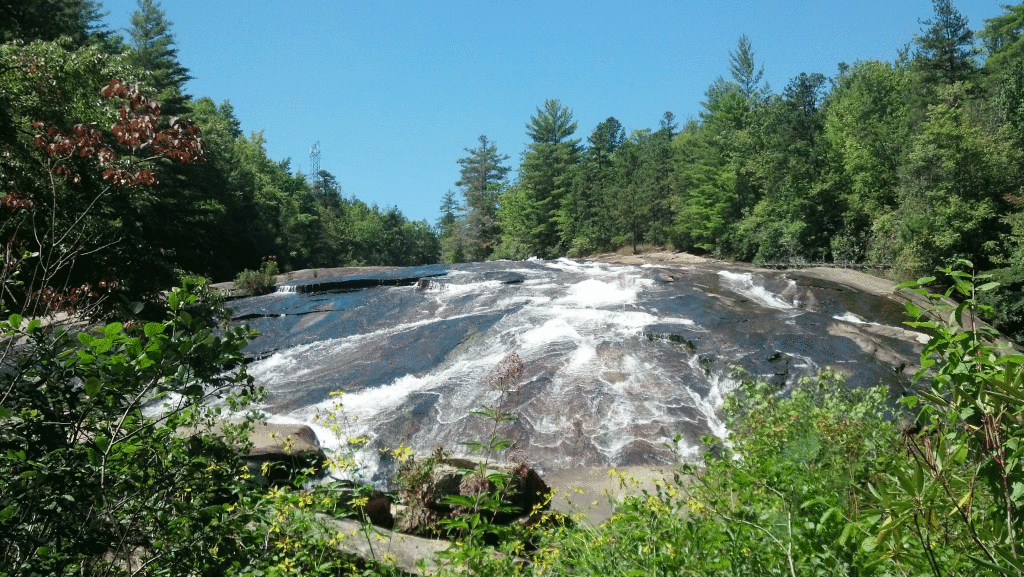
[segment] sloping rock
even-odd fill
[[[387,555],[394,560],[394,566],[407,573],[416,575],[421,574],[420,561],[423,560],[423,570],[427,575],[437,573],[438,565],[435,558],[438,553],[447,549],[450,545],[448,541],[418,537],[373,527],[370,538],[366,537],[364,526],[357,521],[337,519],[318,513],[317,518],[321,521],[333,532],[346,536],[338,542],[337,549],[346,553],[356,555],[364,559],[382,561]]]

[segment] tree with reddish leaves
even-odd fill
[[[104,233],[104,221],[142,188],[152,186],[159,181],[152,162],[162,158],[184,164],[203,162],[205,153],[200,128],[186,119],[171,118],[165,130],[157,130],[161,106],[133,85],[114,78],[100,92],[104,98],[120,102],[117,111],[118,121],[106,132],[97,123],[77,122],[68,129],[44,120],[32,122],[34,148],[42,151],[47,185],[35,192],[36,200],[23,199],[16,193],[5,196],[4,208],[11,210],[5,230],[5,264],[29,260],[27,276],[18,294],[8,286],[4,308],[17,309],[29,315],[43,315],[70,309],[80,309],[121,286],[122,280],[107,276],[116,269],[92,266],[121,240]]]

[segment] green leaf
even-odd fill
[[[115,323],[111,323],[106,326],[103,332],[106,339],[112,339],[123,331],[123,324],[116,322]]]
[[[108,351],[112,348],[113,344],[112,340],[108,338],[101,339],[97,339],[93,340],[90,346],[93,352],[99,355],[104,353]]]
[[[23,317],[18,314],[11,314],[8,320],[10,324],[12,329],[19,329],[23,321]]]
[[[466,507],[472,508],[476,505],[475,501],[472,497],[460,495],[448,495],[443,500],[444,504]]]
[[[1012,485],[1012,493],[1010,497],[1011,500],[1016,503],[1021,503],[1024,499],[1024,482],[1013,482]]]
[[[147,323],[144,329],[146,337],[152,338],[163,333],[166,327],[163,323],[158,323],[154,322],[152,323]]]
[[[952,460],[958,464],[963,464],[968,454],[968,448],[966,444],[963,444],[952,456]]]
[[[99,378],[95,377],[90,377],[85,380],[84,387],[87,395],[91,397],[96,397],[101,389],[102,387],[102,383]]]

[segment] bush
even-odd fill
[[[163,322],[110,324],[75,334],[63,327],[48,328],[14,314],[0,324],[6,347],[0,383],[0,502],[0,575],[44,575],[95,574],[144,567],[150,574],[223,574],[244,551],[251,515],[235,505],[243,491],[238,459],[226,440],[210,436],[177,434],[184,428],[202,432],[220,413],[209,401],[221,397],[233,407],[243,407],[257,392],[244,369],[242,349],[253,334],[239,328],[215,337],[204,320],[185,312],[199,299],[180,287],[168,293],[169,318]],[[143,408],[163,403],[164,411],[153,414]]]
[[[985,292],[979,295],[979,303],[992,309],[984,318],[1003,333],[1019,343],[1024,343],[1024,266],[1014,266],[990,271],[992,280],[1000,284],[993,290]]]
[[[278,273],[278,266],[276,260],[272,257],[270,257],[263,262],[259,271],[246,270],[242,271],[236,278],[234,282],[235,287],[250,295],[256,296],[269,293],[275,291],[276,276]]]

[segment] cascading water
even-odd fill
[[[409,446],[423,454],[438,445],[458,449],[460,442],[489,435],[484,421],[468,412],[496,402],[499,395],[484,384],[486,375],[508,352],[516,351],[526,363],[521,388],[502,407],[520,417],[499,432],[515,442],[541,471],[574,466],[652,464],[696,456],[701,435],[725,433],[717,411],[723,396],[734,386],[729,366],[736,364],[783,387],[828,365],[850,375],[850,385],[878,384],[907,385],[905,366],[915,355],[914,334],[895,327],[903,320],[898,302],[824,281],[801,282],[778,272],[727,269],[721,265],[669,268],[536,260],[521,262],[495,262],[389,270],[380,274],[294,282],[293,289],[231,303],[236,315],[263,333],[248,348],[255,360],[248,370],[269,392],[265,410],[273,420],[311,423],[328,446],[339,442],[313,419],[333,404],[330,391],[342,390],[349,437],[367,436],[374,448]],[[683,435],[682,455],[672,455],[665,445],[676,434]],[[870,324],[891,329],[885,334],[860,330]]]

